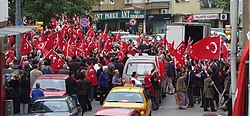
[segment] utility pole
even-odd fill
[[[16,8],[15,19],[15,25],[18,26],[18,25],[21,20],[21,0],[15,0],[16,4]],[[21,42],[21,34],[22,33],[16,35],[16,44],[15,42],[16,46],[16,55],[18,62],[21,60],[21,56],[22,56],[20,52]]]
[[[237,66],[236,62],[237,56],[237,31],[238,25],[237,27],[238,19],[238,10],[239,0],[230,0],[230,15],[232,31],[231,38],[231,53],[230,57],[231,69],[231,73],[232,89],[232,107],[234,107],[234,103],[236,88],[237,71]]]

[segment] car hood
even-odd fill
[[[44,93],[45,96],[65,96],[66,95],[66,91],[62,90],[45,90]]]
[[[139,109],[143,109],[144,108],[144,104],[142,103],[122,103],[118,102],[120,103],[114,102],[116,103],[112,102],[105,102],[103,105],[104,108],[126,108]]]

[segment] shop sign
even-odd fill
[[[219,19],[219,14],[195,14],[192,16],[194,16],[193,20],[210,20],[213,19],[211,20],[218,19]]]
[[[136,19],[140,19],[145,18],[144,12],[145,14],[144,10],[133,10],[131,11],[125,11],[111,12],[107,12],[93,13],[92,15],[95,17],[99,20],[107,20],[122,19],[129,19],[133,18]]]

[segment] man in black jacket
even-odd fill
[[[77,60],[77,56],[73,55],[75,56],[72,56],[72,61],[69,62],[69,65],[70,71],[73,71],[74,75],[77,75],[77,72],[80,68],[80,64]]]
[[[77,94],[76,96],[77,90],[77,83],[74,77],[74,74],[71,70],[69,73],[69,77],[65,80],[66,84],[66,91],[67,95],[72,97],[75,101],[77,104]]]

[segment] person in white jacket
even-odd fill
[[[133,84],[137,87],[141,87],[142,85],[141,81],[138,80],[138,76],[139,76],[137,72],[136,71],[132,73],[131,78],[130,78]]]

